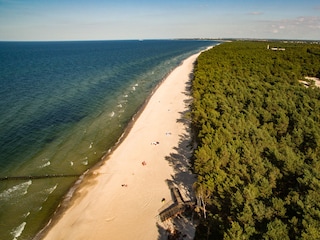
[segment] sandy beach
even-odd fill
[[[191,189],[194,178],[189,169],[189,159],[191,152],[191,141],[189,123],[184,117],[191,100],[188,90],[190,86],[190,76],[196,59],[200,53],[188,58],[170,74],[156,90],[139,116],[135,119],[132,127],[124,139],[115,150],[106,157],[100,166],[90,171],[75,192],[66,209],[56,217],[41,238],[48,240],[70,239],[81,240],[108,239],[112,240],[143,239],[147,240],[154,239],[167,239],[166,229],[170,227],[170,222],[161,222],[158,211],[171,203],[172,196],[169,185],[173,184],[179,188],[186,201],[192,198]],[[189,230],[185,239],[192,239],[193,235],[192,226]]]

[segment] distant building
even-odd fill
[[[270,47],[268,44],[267,47],[268,51],[270,49],[274,51],[285,51],[285,48],[281,48],[275,47],[270,48]]]

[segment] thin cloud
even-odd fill
[[[315,30],[316,30],[320,29],[320,17],[316,16],[302,16],[292,19],[283,19],[278,21],[274,21],[268,22],[269,26],[269,31],[276,34],[286,34],[290,33],[290,34],[294,33],[309,34]]]
[[[305,17],[301,16],[303,17],[298,17],[298,18],[290,22],[289,20],[289,24],[302,25],[303,27],[314,28],[320,28],[320,17],[318,16],[309,16]]]
[[[247,14],[252,15],[261,15],[264,13],[259,11],[253,11],[255,12],[250,12]]]

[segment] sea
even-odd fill
[[[8,240],[33,239],[49,222],[60,203],[71,195],[71,190],[85,172],[97,164],[115,145],[123,134],[132,118],[146,101],[152,92],[170,72],[189,56],[218,43],[214,41],[198,40],[120,40],[118,41],[76,41],[54,42],[0,42],[0,239]]]

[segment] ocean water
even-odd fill
[[[69,189],[75,184],[81,174],[97,163],[117,141],[133,116],[137,112],[156,85],[185,58],[216,43],[212,41],[170,40],[158,40],[136,41],[32,42],[0,42],[0,235],[0,239],[32,239],[38,231],[44,227]],[[25,178],[10,178],[23,176]]]

